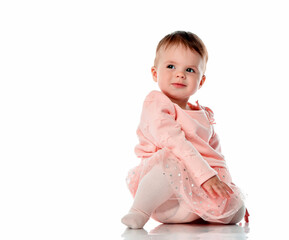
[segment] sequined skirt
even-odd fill
[[[129,189],[133,196],[135,196],[139,183],[144,175],[145,176],[156,164],[161,164],[163,170],[162,174],[166,176],[174,192],[173,197],[167,201],[176,200],[177,198],[182,210],[196,214],[206,221],[225,223],[223,219],[233,216],[244,204],[245,196],[240,189],[232,181],[231,176],[227,168],[221,167],[212,167],[218,174],[220,180],[226,183],[234,192],[229,199],[219,197],[215,199],[211,198],[207,194],[202,188],[197,186],[189,174],[183,161],[175,156],[170,150],[165,148],[160,149],[149,158],[143,158],[139,165],[129,171],[126,181]]]

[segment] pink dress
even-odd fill
[[[213,126],[214,122],[212,110],[207,107],[203,107],[196,102],[197,106],[188,103],[192,110],[184,110],[170,100],[166,95],[159,91],[154,90],[149,93],[144,100],[140,123],[137,129],[137,133],[139,141],[135,148],[135,153],[141,160],[139,165],[129,171],[126,181],[129,189],[134,197],[139,183],[144,175],[148,173],[155,164],[161,164],[163,168],[163,174],[166,175],[174,192],[172,199],[177,200],[183,211],[195,213],[205,220],[210,221],[224,223],[222,219],[229,217],[236,213],[244,204],[245,197],[239,188],[233,183],[224,158],[222,154],[218,136],[215,132]],[[217,174],[222,182],[223,181],[232,188],[234,192],[229,199],[225,198],[220,198],[213,199],[207,195],[201,186],[204,182]]]

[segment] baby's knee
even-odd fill
[[[243,205],[235,214],[231,220],[229,224],[235,224],[239,222],[244,218],[246,211],[246,207]]]

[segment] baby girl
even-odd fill
[[[150,217],[162,223],[185,223],[192,222],[200,218],[208,222],[228,224],[238,223],[244,216],[247,222],[249,215],[244,204],[244,195],[238,187],[233,183],[224,158],[222,154],[219,139],[214,129],[214,115],[212,110],[199,104],[194,105],[187,101],[194,94],[204,85],[206,78],[205,73],[208,54],[205,45],[198,36],[190,32],[176,31],[164,37],[157,46],[154,65],[151,69],[153,80],[158,83],[160,91],[151,91],[144,100],[140,123],[137,130],[139,143],[135,148],[135,153],[141,160],[140,164],[130,171],[127,178],[128,187],[134,198],[132,206],[129,211],[122,219],[122,223],[131,228],[142,228]]]

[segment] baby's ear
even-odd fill
[[[152,76],[154,81],[157,82],[157,70],[155,66],[154,65],[151,69]]]
[[[203,85],[206,79],[206,77],[207,76],[203,75],[200,81],[199,88],[200,89]]]

